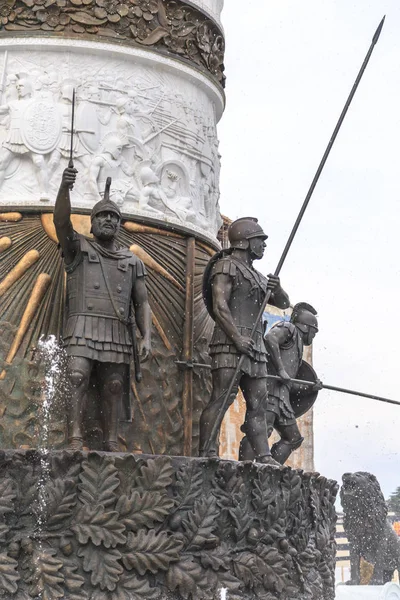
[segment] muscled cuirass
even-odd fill
[[[71,272],[67,272],[67,296],[66,305],[68,318],[74,315],[80,315],[96,317],[104,317],[126,321],[129,316],[130,305],[134,273],[134,267],[138,260],[129,250],[124,251],[122,257],[114,259],[99,255],[86,239],[81,238],[80,243],[81,259],[79,263]]]
[[[276,327],[284,327],[290,332],[290,336],[287,342],[280,346],[280,353],[286,371],[291,378],[296,378],[302,359],[304,345],[302,337],[296,326],[290,322],[281,322],[276,325]]]
[[[280,327],[284,328],[288,331],[289,335],[285,344],[279,346],[280,354],[285,370],[290,377],[296,379],[297,375],[302,359],[304,343],[301,336],[297,328],[293,323],[283,321],[276,324],[274,327]],[[268,382],[268,394],[274,396],[282,398],[289,395],[289,391],[287,387],[282,385],[280,381],[269,379]],[[278,374],[272,360],[268,359],[268,372],[273,375]]]
[[[257,271],[231,256],[218,261],[214,267],[212,276],[219,274],[230,275],[232,283],[231,295],[228,304],[234,322],[241,335],[246,336],[250,335],[266,293],[267,285],[267,279]],[[237,352],[230,339],[217,322],[210,345],[210,353],[221,352]],[[254,337],[254,355],[259,360],[259,354],[265,354],[265,348],[263,338],[262,323],[261,318],[258,323]]]
[[[256,270],[249,267],[240,261],[230,258],[234,264],[236,269],[235,277],[232,286],[231,296],[229,302],[229,307],[236,326],[252,329],[259,312],[260,308],[265,297],[267,285],[267,279]],[[261,319],[258,324],[257,331],[263,332]]]

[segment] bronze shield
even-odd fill
[[[217,261],[224,257],[226,254],[226,250],[221,250],[215,254],[209,261],[204,271],[203,277],[202,292],[203,298],[208,312],[215,322],[215,318],[213,308],[212,290],[211,281],[211,273],[213,268]]]
[[[300,417],[310,410],[310,409],[314,404],[318,395],[318,391],[312,390],[295,393],[290,392],[290,402],[296,418]],[[318,378],[312,366],[303,360],[300,365],[296,378],[297,379],[305,381],[311,381],[315,382]]]

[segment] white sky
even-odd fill
[[[400,215],[399,141],[400,130],[400,0],[225,0],[223,20],[226,36],[227,107],[219,126],[220,150],[222,155],[221,210],[231,218],[256,215],[269,236],[266,258],[255,266],[267,274],[274,270],[326,146],[382,16],[386,14],[385,25],[281,273],[281,280],[293,303],[307,300],[319,310],[320,332],[314,344],[314,365],[322,381],[400,400],[399,343],[400,242],[399,237]],[[400,407],[322,390],[315,411],[315,468],[326,476],[340,480],[343,472],[359,470],[371,471],[378,477],[386,498],[400,483]]]

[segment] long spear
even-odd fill
[[[273,275],[278,276],[280,272],[307,207],[325,164],[350,105],[366,68],[375,46],[378,40],[385,20],[384,15],[375,32],[370,46],[342,111],[317,170],[294,225],[275,271]],[[242,367],[245,355],[243,353],[240,358],[225,395],[219,412],[219,416],[225,413],[231,394],[239,373]],[[253,326],[250,336],[253,340],[259,322],[262,318],[264,312],[270,298],[272,291],[268,289],[263,302]],[[210,436],[205,445],[203,452],[207,454],[211,442],[218,428],[218,423],[219,419],[216,419],[213,426]]]
[[[367,398],[387,403],[398,405],[400,406],[400,402],[394,400],[379,396],[349,389],[325,384],[321,384],[322,389],[325,389],[338,392]],[[290,379],[291,382],[307,386],[314,386],[316,382],[302,380],[298,379]],[[266,375],[270,379],[279,380],[283,383],[285,382],[280,376],[276,375]]]
[[[321,388],[342,393],[363,397],[400,406],[400,402],[388,398],[349,389],[321,383]],[[203,368],[211,370],[211,365],[209,364],[195,362],[181,361],[176,360],[174,364],[183,365],[189,368]],[[316,382],[297,379],[291,379],[289,380],[294,383],[301,384],[307,386],[314,386]],[[278,375],[267,374],[267,378],[281,381],[283,383],[286,381]]]

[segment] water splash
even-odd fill
[[[227,594],[227,590],[228,589],[222,588],[220,592],[220,600],[228,600]]]
[[[52,335],[46,338],[42,336],[39,341],[37,349],[37,356],[44,370],[44,386],[42,398],[43,398],[39,413],[40,429],[38,448],[40,455],[41,474],[38,484],[38,492],[39,508],[37,518],[37,526],[39,533],[43,527],[46,516],[47,498],[46,490],[50,477],[50,464],[49,457],[51,420],[54,404],[63,370],[63,366],[65,359],[65,354],[56,337]]]

